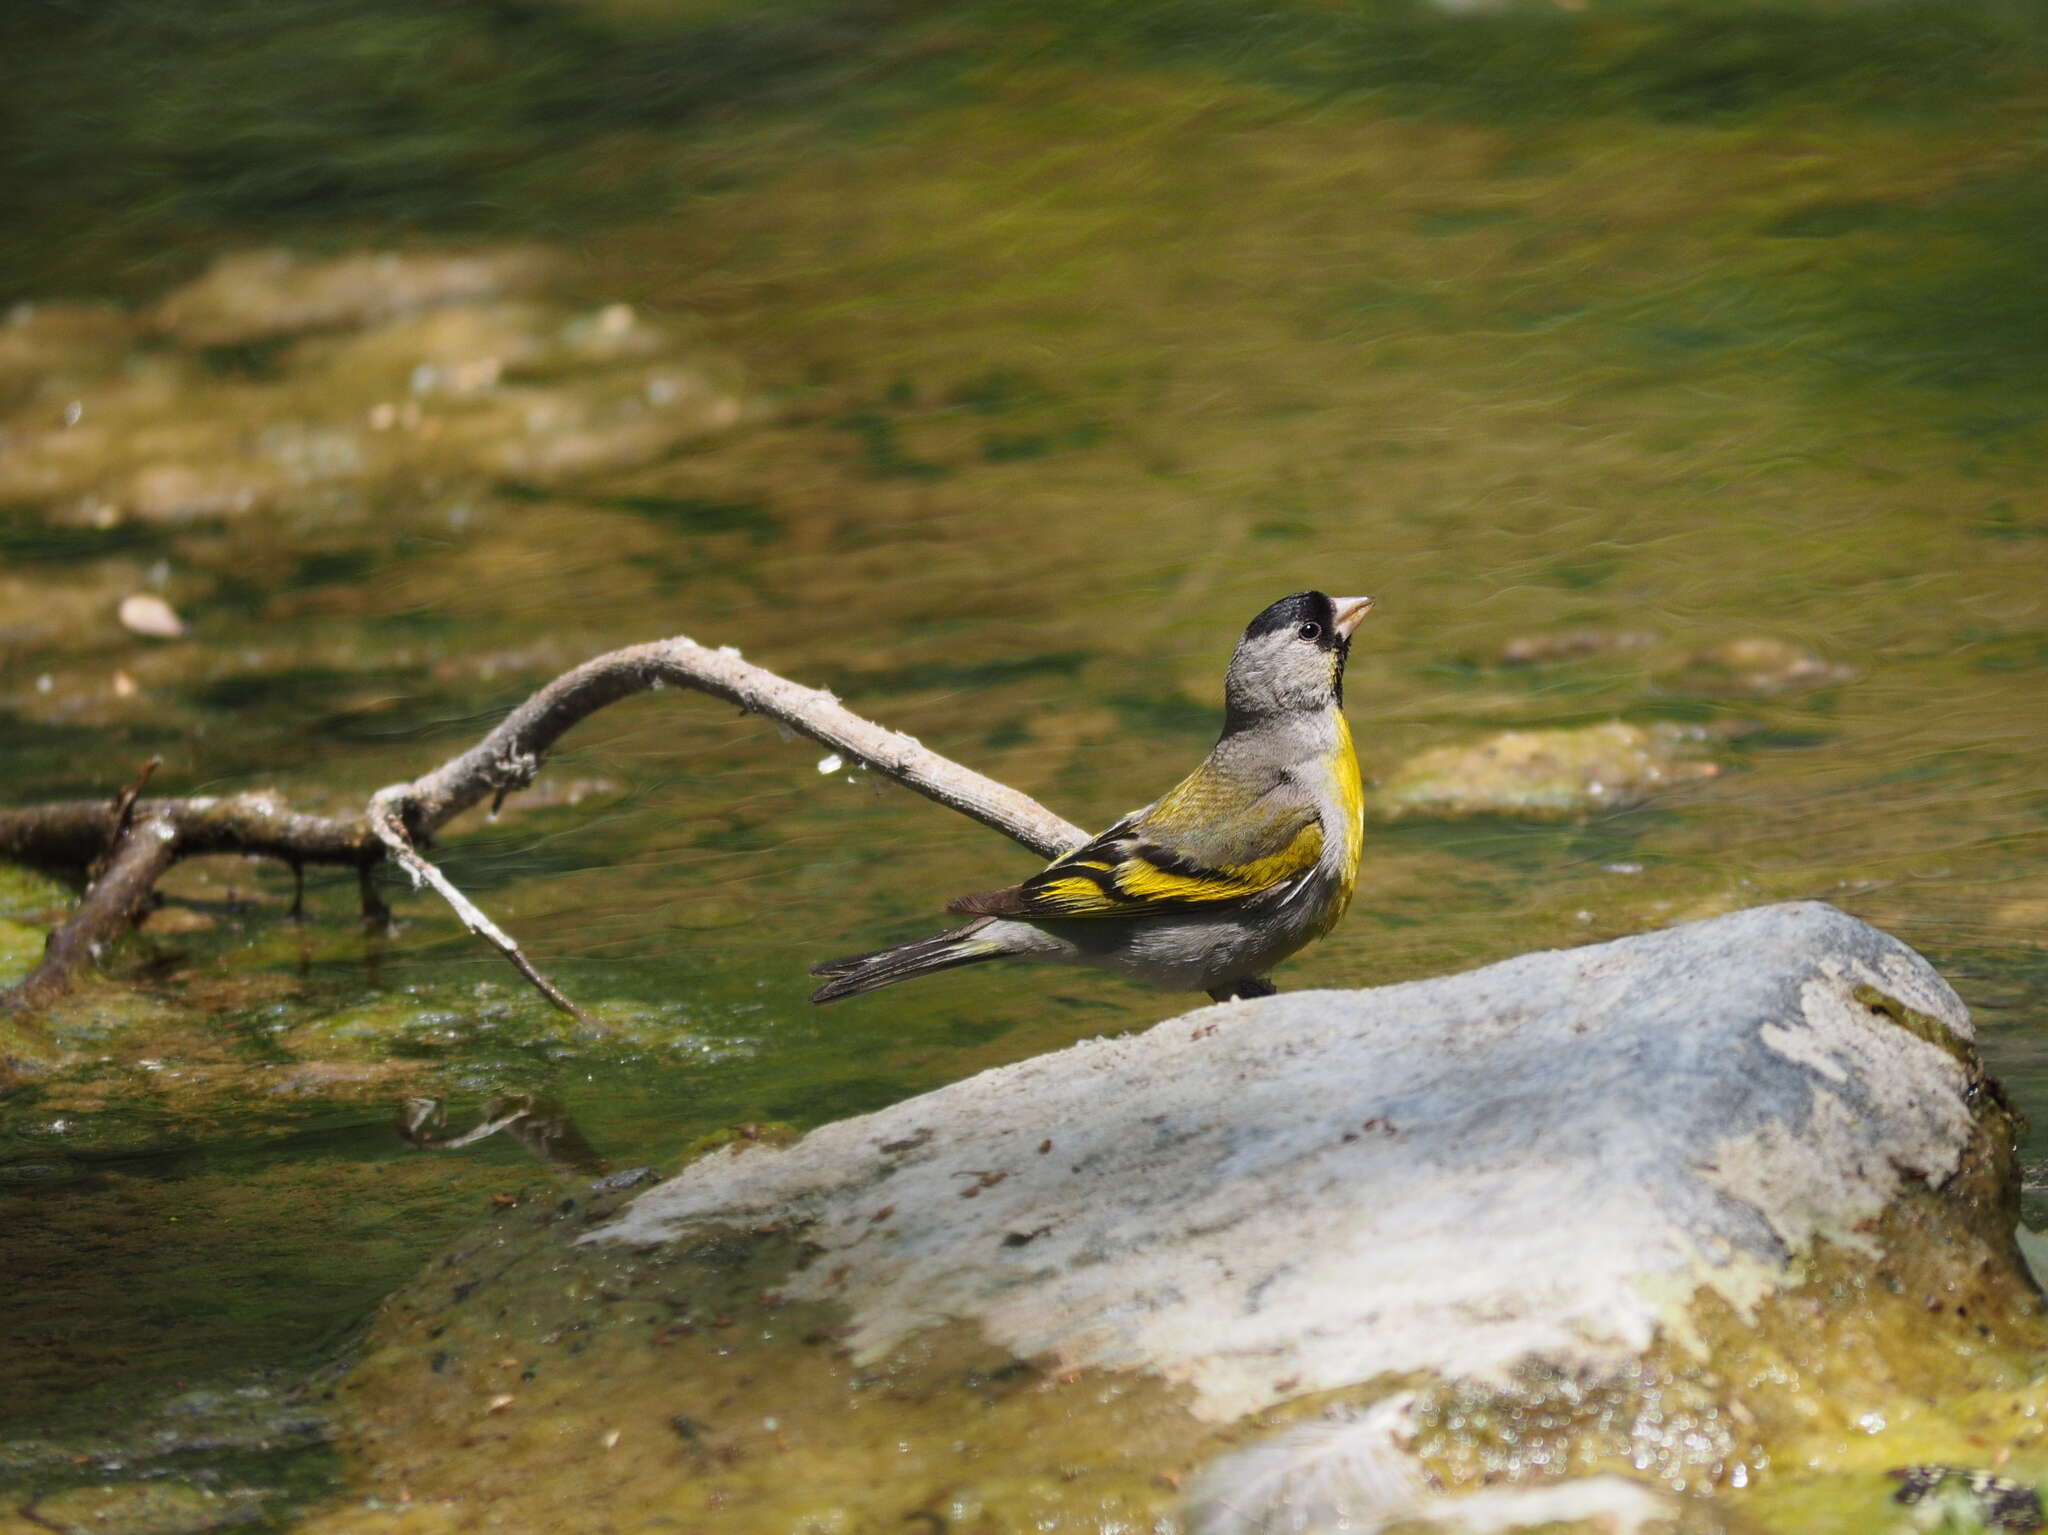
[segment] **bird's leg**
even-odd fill
[[[1279,988],[1270,980],[1261,976],[1250,976],[1238,979],[1209,990],[1208,994],[1216,1002],[1267,997],[1277,994]]]

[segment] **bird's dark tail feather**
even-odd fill
[[[809,973],[830,978],[809,999],[819,1005],[923,975],[996,957],[1004,951],[998,943],[974,938],[991,920],[985,918],[910,943],[827,961],[814,966]]]

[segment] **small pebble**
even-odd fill
[[[122,625],[132,632],[143,636],[168,639],[182,637],[186,631],[185,626],[173,609],[162,598],[146,593],[136,593],[124,599],[118,608],[118,618]]]

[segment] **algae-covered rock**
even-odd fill
[[[133,323],[118,311],[105,306],[58,303],[16,306],[0,317],[0,406],[12,406],[24,397],[37,396],[48,400],[105,376],[116,368],[132,340]]]
[[[1830,686],[1851,680],[1855,675],[1854,669],[1830,661],[1805,646],[1774,636],[1742,636],[1719,642],[1692,654],[1677,680],[1683,685],[1710,692],[1763,697]]]
[[[194,520],[235,517],[269,503],[276,495],[278,475],[263,465],[212,457],[202,464],[169,459],[153,459],[108,486],[108,504],[144,522],[175,524]]]
[[[1827,906],[1769,908],[1600,946],[1528,956],[1467,975],[1367,992],[1318,992],[1207,1009],[1133,1037],[1091,1041],[814,1134],[792,1150],[710,1158],[645,1197],[592,1239],[644,1245],[704,1224],[799,1219],[824,1257],[786,1292],[848,1304],[854,1356],[874,1355],[947,1318],[972,1315],[1018,1355],[1155,1371],[1192,1385],[1202,1409],[1220,1420],[1391,1370],[1496,1377],[1530,1354],[1612,1365],[1647,1346],[1664,1312],[1643,1286],[1707,1285],[1740,1307],[1770,1289],[1788,1254],[1882,1212],[1907,1167],[1934,1181],[1954,1173],[1972,1134],[1964,1071],[1952,1053],[1857,999],[1860,984],[1968,1039],[1969,1017],[1950,989],[1905,947]],[[988,1179],[974,1205],[961,1205],[964,1168]],[[886,1232],[874,1232],[876,1205],[894,1201]]]
[[[46,1063],[58,1054],[46,1031],[0,1007],[0,1094],[4,1094],[14,1075],[9,1067]],[[40,959],[48,936],[42,929],[0,918],[0,987],[11,984],[26,975]]]
[[[650,359],[674,349],[677,341],[629,305],[615,302],[592,312],[564,312],[559,306],[530,301],[450,305],[403,317],[366,330],[313,336],[296,344],[286,362],[294,373],[316,372],[375,399],[477,394],[508,378],[545,376]]]
[[[46,932],[41,929],[0,918],[0,985],[10,984],[28,973],[41,957],[47,938]]]
[[[648,1054],[671,1060],[716,1060],[749,1052],[745,1043],[709,1036],[693,1025],[691,1010],[685,1003],[652,1004],[606,999],[591,1002],[581,1020],[569,1018],[532,995],[485,982],[466,995],[396,993],[294,1024],[277,1039],[284,1048],[304,1059],[329,1062],[446,1055],[496,1047],[515,1049],[567,1047]]]
[[[509,247],[441,252],[358,252],[323,260],[307,259],[285,250],[254,250],[223,255],[200,277],[164,297],[148,317],[152,326],[189,344],[207,346],[246,344],[307,331],[371,323],[437,305],[533,292],[558,274],[561,263],[542,248]]]
[[[79,534],[144,524],[159,531],[276,512],[338,524],[359,520],[368,508],[487,496],[501,479],[552,487],[640,468],[762,415],[735,362],[714,351],[685,317],[653,319],[626,303],[572,304],[550,295],[569,263],[538,247],[482,247],[426,253],[362,251],[319,261],[273,250],[232,253],[137,319],[81,308],[17,311],[0,322],[0,502]],[[0,619],[0,644],[48,637],[52,622]]]
[[[67,1535],[189,1535],[255,1522],[264,1514],[259,1496],[242,1488],[227,1493],[170,1482],[132,1482],[75,1488],[24,1504],[23,1511],[39,1529],[60,1531]]]
[[[59,645],[79,645],[108,632],[120,599],[142,576],[131,561],[107,560],[88,570],[26,574],[0,569],[0,664],[12,665],[32,651]],[[32,678],[17,672],[15,703],[44,698]],[[0,902],[6,901],[11,874],[0,866]],[[0,496],[5,496],[5,467],[0,465]]]
[[[23,1070],[47,1065],[62,1053],[43,1030],[0,1009],[0,1100],[20,1086]]]
[[[2029,1426],[2048,1406],[2033,1360],[2048,1338],[2013,1250],[2011,1122],[1973,1058],[1969,1015],[1942,979],[1906,946],[1826,905],[1798,903],[1397,987],[1234,1002],[999,1069],[779,1148],[755,1142],[713,1152],[623,1208],[571,1201],[473,1240],[392,1302],[346,1391],[346,1433],[363,1476],[478,1517],[512,1506],[529,1522],[767,1529],[891,1529],[932,1517],[957,1530],[1178,1528],[1182,1486],[1199,1485],[1197,1529],[1482,1528],[1466,1490],[1609,1479],[1527,1504],[1534,1517],[1598,1521],[1701,1506],[1692,1497],[1816,1475],[1839,1477],[1838,1501],[1882,1514],[1885,1465],[2006,1453],[2048,1465]]]
[[[1646,631],[1582,627],[1569,629],[1540,631],[1514,637],[1501,646],[1493,658],[1495,664],[1503,666],[1534,666],[1646,649],[1656,643],[1656,636]]]
[[[1579,728],[1504,731],[1473,744],[1431,748],[1402,764],[1373,792],[1372,803],[1382,817],[1491,815],[1562,816],[1631,805],[1670,784],[1715,776],[1717,765],[1702,759],[1697,733],[1669,724],[1645,726],[1615,721]]]

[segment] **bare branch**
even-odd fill
[[[430,883],[472,932],[492,943],[555,1005],[581,1018],[579,1010],[527,961],[520,948],[417,851],[456,815],[488,798],[495,801],[533,782],[554,742],[590,714],[624,698],[673,686],[707,693],[772,720],[1049,858],[1084,843],[1088,834],[1027,796],[847,710],[829,692],[807,688],[745,661],[730,647],[714,650],[680,637],[606,653],[567,672],[533,694],[474,746],[412,782],[382,788],[355,817],[299,813],[268,792],[216,797],[63,802],[0,813],[0,858],[79,876],[106,853],[108,865],[73,915],[53,933],[43,961],[28,978],[0,994],[0,1005],[19,1013],[44,1007],[63,993],[97,948],[119,933],[163,870],[176,859],[217,853],[276,857],[298,868],[310,863],[356,867],[363,881],[366,919],[383,909],[369,878],[374,865],[387,859],[405,868],[415,884]]]
[[[1021,792],[930,751],[912,737],[879,726],[845,709],[829,691],[808,688],[747,662],[729,647],[713,650],[680,637],[607,653],[564,674],[529,698],[473,748],[407,786],[407,826],[414,837],[427,836],[488,793],[521,788],[531,782],[552,742],[589,714],[624,697],[673,685],[702,691],[769,718],[1050,858],[1083,843],[1088,835]]]
[[[142,766],[136,778],[120,791],[113,803],[112,827],[107,852],[110,857],[114,845],[132,822],[135,803],[162,761],[160,756],[152,755]],[[92,872],[96,874],[99,868],[97,864]]]
[[[137,800],[132,813],[167,818],[178,828],[178,858],[220,854],[244,854],[352,866],[383,854],[364,817],[332,817],[295,812],[272,794],[259,792],[225,797],[193,797]],[[104,800],[58,802],[0,813],[0,858],[74,876],[86,872],[106,848],[119,822],[115,806]]]
[[[493,945],[553,1006],[589,1026],[594,1021],[532,964],[514,940],[500,929],[437,868],[414,850],[398,818],[397,806],[403,803],[408,786],[397,784],[374,795],[367,814],[392,859],[410,874],[415,890],[423,883],[432,887],[449,904],[468,931]]]
[[[0,1007],[19,1014],[39,1010],[67,992],[75,976],[129,928],[160,876],[178,856],[178,832],[171,819],[152,813],[137,816],[117,838],[102,870],[68,918],[50,932],[41,961],[24,979],[0,993]]]

